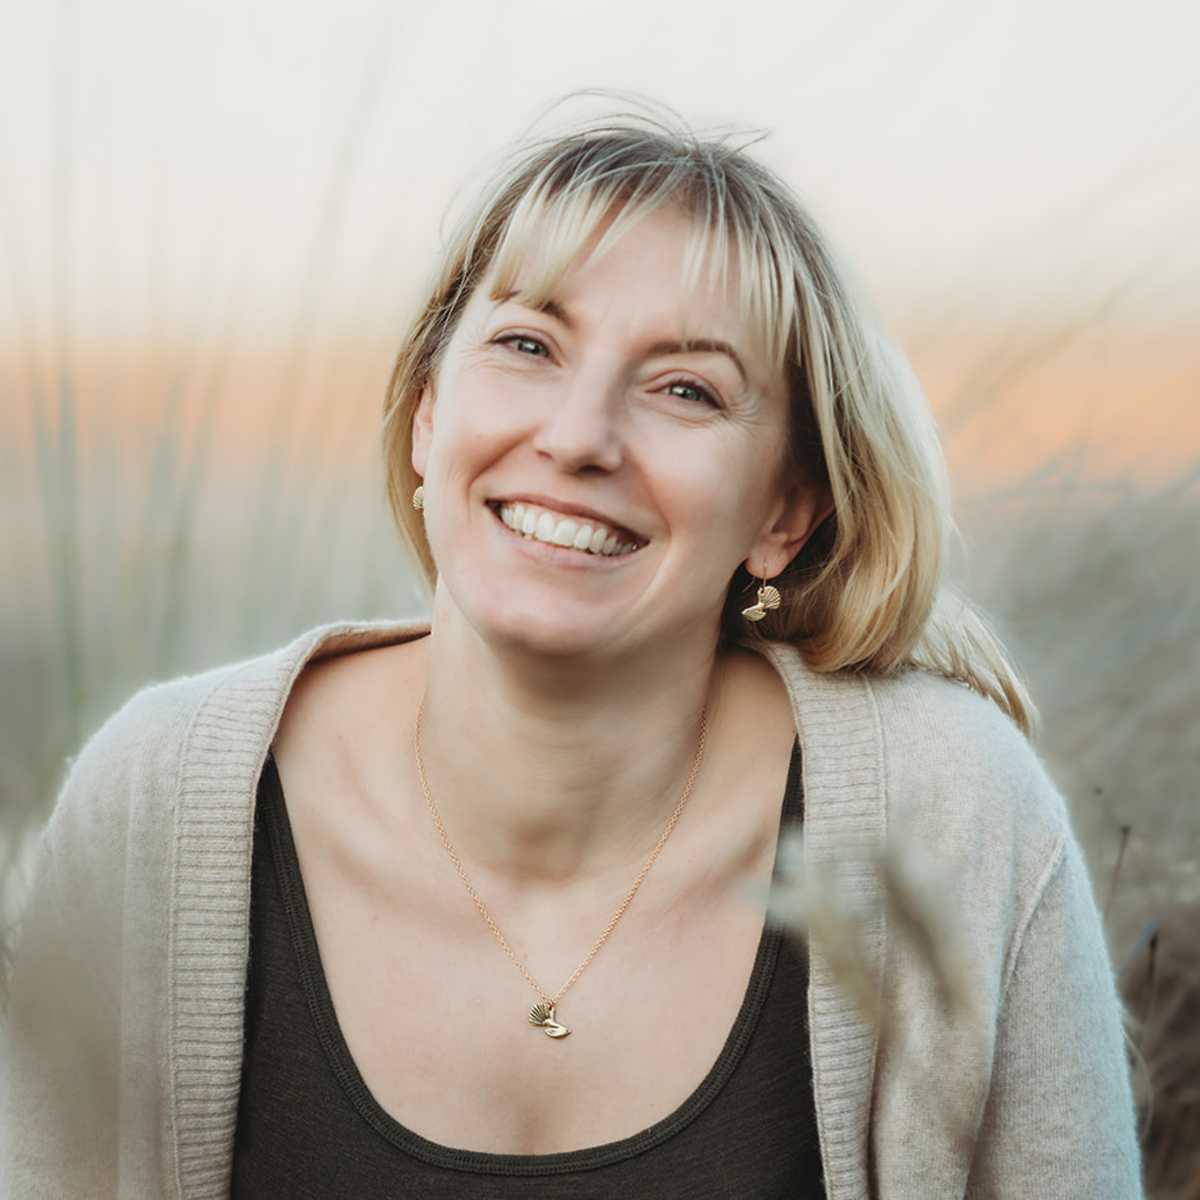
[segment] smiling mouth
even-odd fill
[[[512,501],[491,506],[505,526],[528,539],[593,555],[607,557],[626,555],[638,549],[638,542],[626,531],[616,529],[592,519],[569,517],[537,505]]]

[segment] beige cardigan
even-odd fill
[[[889,679],[811,673],[790,648],[766,650],[790,691],[803,756],[807,856],[832,863],[857,910],[886,1004],[903,1036],[882,1046],[841,992],[823,955],[813,954],[809,1006],[815,1093],[829,1200],[975,1197],[1105,1200],[1141,1196],[1131,1100],[1112,976],[1088,879],[1060,800],[1022,737],[994,706],[956,685],[914,670]],[[42,841],[17,955],[0,1062],[0,1196],[78,1200],[214,1199],[227,1196],[240,1076],[254,799],[258,777],[293,681],[311,659],[414,636],[417,627],[341,626],[322,629],[265,658],[143,691],[94,737],[76,762]],[[946,908],[960,925],[978,1001],[968,1018],[948,1022],[921,959],[888,931],[874,856],[888,826],[900,823],[940,865],[954,890]]]

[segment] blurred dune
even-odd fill
[[[901,320],[899,336],[938,420],[949,461],[960,486],[993,488],[1011,485],[1052,461],[1071,459],[1074,468],[1151,483],[1186,467],[1200,451],[1200,341],[1193,328],[1110,326],[1065,333],[1059,328],[991,328],[981,319],[964,331],[938,336],[906,332]],[[145,344],[75,345],[68,366],[71,398],[82,441],[143,446],[159,432],[169,409],[183,441],[209,435],[219,447],[220,467],[257,462],[281,436],[296,446],[312,440],[350,455],[374,454],[373,432],[395,349],[390,338],[379,333],[373,338],[328,337],[302,355],[294,345],[266,340],[215,355],[198,346],[165,352]],[[9,399],[0,412],[0,426],[8,438],[32,442],[33,395],[52,403],[58,384],[58,366],[49,350],[0,343],[0,383]]]
[[[1098,328],[1065,340],[1060,330],[974,334],[954,345],[915,350],[914,366],[938,418],[950,468],[959,496],[975,498],[1021,485],[1107,482],[1150,489],[1181,473],[1200,458],[1200,344],[1190,330]]]

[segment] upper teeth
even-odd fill
[[[543,508],[521,503],[500,505],[499,515],[506,526],[532,540],[604,556],[627,554],[637,548],[635,543],[622,541],[612,529],[598,522],[578,520],[556,514]]]

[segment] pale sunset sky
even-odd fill
[[[459,189],[556,97],[583,86],[631,89],[672,105],[696,124],[768,131],[755,152],[789,179],[814,210],[915,362],[954,449],[980,464],[1091,437],[1097,463],[1139,470],[1200,457],[1195,332],[1200,316],[1200,96],[1194,60],[1200,44],[1200,6],[1180,0],[937,0],[709,3],[702,0],[447,2],[228,0],[0,0],[0,359],[7,407],[32,377],[51,391],[70,360],[77,384],[98,361],[119,380],[122,362],[226,356],[229,388],[293,386],[263,365],[300,344],[326,371],[374,405],[404,305],[431,261],[443,214]],[[1009,410],[999,426],[988,398],[1002,392]]]

